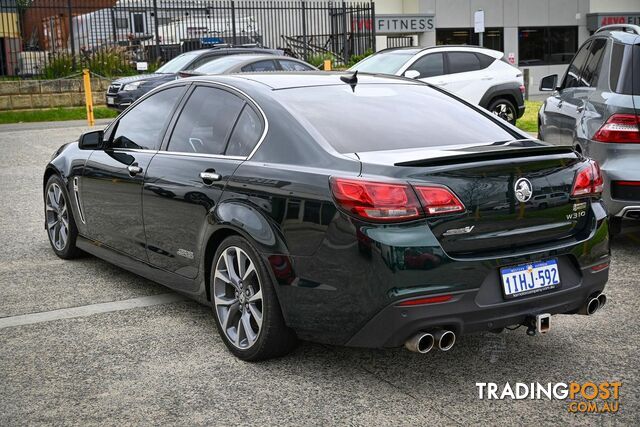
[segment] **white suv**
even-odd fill
[[[364,59],[353,66],[350,70],[370,73],[395,75],[418,79],[443,88],[469,102],[483,107],[512,124],[525,112],[523,76],[519,69],[501,60],[504,56],[503,52],[472,46],[446,46],[393,48],[381,51]]]

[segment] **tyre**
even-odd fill
[[[60,177],[56,175],[52,175],[47,182],[44,193],[45,209],[45,225],[50,244],[53,250],[57,256],[63,259],[71,259],[79,257],[83,252],[76,247],[76,243],[78,232],[74,218],[69,196],[64,183]]]
[[[216,252],[211,270],[210,291],[214,316],[219,333],[228,349],[237,357],[246,361],[257,361],[282,356],[293,350],[296,342],[295,334],[286,326],[279,303],[276,296],[273,281],[257,252],[246,239],[238,236],[233,236],[224,240]]]
[[[517,118],[517,110],[514,104],[509,100],[505,98],[499,98],[494,100],[493,100],[488,109],[492,113],[513,125],[515,125]]]
[[[610,217],[609,220],[609,228],[610,238],[613,238],[619,235],[622,231],[622,218],[616,217]]]

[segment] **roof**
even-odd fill
[[[627,31],[615,30],[611,31],[609,30],[605,30],[594,33],[593,37],[603,36],[611,38],[618,42],[625,44],[640,44],[640,36],[633,33],[625,32]]]
[[[476,50],[495,51],[486,47],[471,45],[465,45],[440,45],[424,47],[399,47],[389,48],[382,50],[376,53],[385,53],[397,51],[407,52],[409,53],[416,54],[423,51],[439,49],[458,49],[460,48],[465,49]]]

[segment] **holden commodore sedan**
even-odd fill
[[[491,114],[424,83],[408,79],[355,74],[306,72],[228,75],[181,79],[160,87],[132,105],[103,131],[92,131],[56,151],[44,174],[45,227],[54,253],[66,260],[87,252],[211,305],[219,334],[231,352],[243,360],[258,360],[287,354],[299,339],[357,347],[405,347],[416,352],[451,349],[461,334],[525,325],[529,334],[548,332],[554,314],[593,314],[606,300],[604,293],[610,259],[607,214],[600,198],[602,179],[598,165],[566,147],[556,147],[534,140]],[[555,204],[530,204],[532,196],[563,193]]]

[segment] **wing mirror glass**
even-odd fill
[[[97,131],[93,131],[87,132],[81,135],[79,139],[79,148],[82,149],[92,150],[101,149],[103,144],[104,133],[101,129]]]
[[[549,75],[542,78],[540,83],[539,90],[542,91],[554,91],[557,89],[558,75],[556,74],[552,74],[554,75]]]
[[[413,79],[417,79],[420,75],[420,72],[416,70],[407,70],[404,74],[405,77]]]

